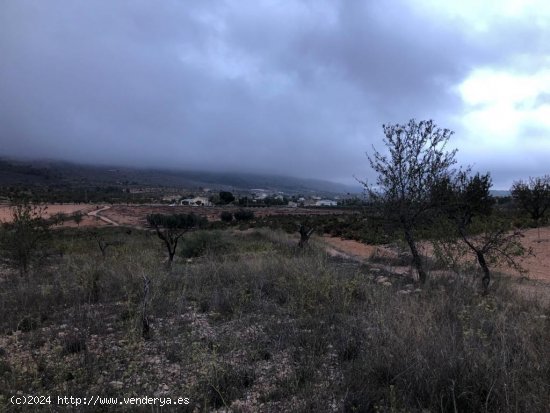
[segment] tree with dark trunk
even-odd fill
[[[413,263],[417,271],[420,283],[425,283],[427,277],[417,245],[416,231],[420,221],[434,205],[430,196],[432,185],[451,173],[450,168],[456,163],[455,158],[456,150],[447,152],[445,147],[453,132],[448,129],[442,129],[437,127],[432,120],[418,122],[412,118],[406,125],[383,125],[384,136],[384,143],[387,149],[387,154],[380,153],[375,148],[372,155],[367,154],[371,167],[378,175],[375,186],[365,181],[360,181],[365,187],[368,197],[368,201],[380,207],[383,214],[391,220],[399,223],[405,239],[411,251]]]
[[[188,231],[202,227],[207,223],[206,218],[198,216],[194,214],[175,214],[171,215],[155,214],[151,214],[147,216],[147,223],[156,230],[157,235],[165,244],[168,254],[169,259],[168,264],[171,265],[175,255],[179,239]]]
[[[109,241],[105,239],[99,231],[89,231],[89,235],[97,244],[101,252],[103,258],[105,261],[108,247],[113,246],[119,246],[123,244],[123,242],[118,240],[111,240]]]
[[[475,254],[483,273],[482,280],[482,285],[484,294],[488,293],[491,280],[491,273],[489,265],[504,261],[509,267],[514,269],[521,273],[525,272],[524,268],[518,263],[518,257],[523,256],[526,252],[520,241],[524,234],[519,230],[509,230],[505,223],[500,222],[491,218],[484,226],[482,234],[476,235],[470,235],[464,227],[459,229],[461,237],[464,242]]]
[[[303,248],[308,242],[310,238],[314,231],[314,228],[310,228],[304,225],[300,224],[299,227],[300,239],[298,245],[298,247]]]
[[[150,288],[150,278],[143,274],[143,297],[142,301],[141,324],[141,330],[142,338],[146,339],[146,340],[151,338],[151,335],[149,319],[147,311],[147,306],[149,298]]]
[[[79,210],[72,215],[72,218],[77,225],[79,228],[79,226],[83,219],[83,215]]]
[[[460,171],[452,180],[448,177],[433,186],[432,197],[440,202],[447,215],[454,223],[458,236],[468,247],[473,253],[483,273],[482,284],[484,294],[488,293],[491,277],[490,264],[504,261],[512,268],[524,273],[524,271],[517,261],[518,256],[525,255],[525,250],[519,240],[524,235],[518,230],[512,230],[508,224],[500,220],[493,215],[495,200],[490,194],[490,189],[492,185],[490,174],[469,176],[469,171]]]

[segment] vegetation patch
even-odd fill
[[[298,237],[267,229],[248,231],[197,231],[183,235],[180,254],[203,258],[189,262],[177,259],[169,269],[161,265],[166,253],[153,232],[110,229],[99,236],[124,241],[103,259],[94,239],[83,235],[68,242],[65,232],[54,232],[52,243],[63,243],[64,255],[46,268],[31,267],[25,278],[15,273],[2,279],[0,382],[2,407],[8,407],[8,397],[18,391],[55,395],[91,393],[114,396],[144,394],[160,397],[184,395],[191,400],[190,410],[277,411],[486,411],[545,411],[550,401],[547,390],[550,368],[548,306],[522,299],[504,279],[496,279],[490,295],[482,296],[474,279],[449,275],[430,280],[417,293],[395,278],[380,282],[382,276],[370,265],[330,259],[315,241],[304,248],[297,248]],[[146,340],[142,335],[144,313],[151,332]]]

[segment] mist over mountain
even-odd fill
[[[247,191],[254,189],[263,189],[267,191],[294,194],[302,193],[307,194],[317,193],[322,194],[359,194],[362,190],[359,184],[355,186],[346,185],[318,179],[308,179],[280,175],[258,174],[251,173],[187,170],[152,168],[133,168],[115,165],[90,165],[48,160],[28,160],[0,159],[0,185],[65,185],[73,187],[101,185],[112,185],[143,186],[177,188],[190,191],[200,189]]]
[[[433,119],[438,126],[455,131],[448,149],[458,148],[457,161],[463,165],[475,165],[476,171],[490,171],[496,188],[508,189],[514,180],[547,174],[550,151],[550,9],[548,0],[483,2],[470,0],[458,2],[439,2],[423,0],[361,1],[291,0],[282,4],[271,1],[129,1],[12,0],[0,2],[0,140],[2,156],[61,159],[81,163],[124,165],[136,168],[180,168],[195,171],[228,171],[267,175],[318,178],[355,186],[354,176],[371,181],[377,179],[364,154],[383,147],[383,124],[405,123],[412,119]]]

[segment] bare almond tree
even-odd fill
[[[425,283],[427,277],[417,245],[417,231],[419,222],[434,206],[430,195],[432,185],[451,173],[450,169],[455,162],[456,150],[446,151],[446,145],[453,132],[436,126],[432,120],[418,122],[413,118],[406,124],[383,125],[385,153],[379,152],[374,147],[372,155],[366,153],[371,167],[378,175],[375,185],[364,181],[359,181],[364,185],[370,202],[381,207],[381,212],[391,220],[398,222],[412,255],[412,259],[421,283]]]

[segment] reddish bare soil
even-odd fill
[[[531,229],[526,231],[522,243],[524,246],[533,250],[533,255],[526,258],[523,264],[525,268],[529,270],[528,277],[532,279],[536,279],[550,282],[550,226],[538,229]]]
[[[387,247],[374,245],[368,245],[357,241],[327,236],[323,236],[323,240],[329,247],[328,252],[337,255],[343,255],[360,260],[366,260],[374,256],[382,256],[395,257],[396,253]]]
[[[525,231],[522,243],[526,249],[532,249],[533,255],[526,256],[521,262],[523,267],[529,271],[526,275],[529,279],[550,283],[550,226],[538,229],[530,229]],[[361,260],[369,259],[372,255],[395,257],[397,252],[383,246],[379,246],[367,245],[357,241],[349,240],[345,240],[338,238],[323,237],[323,241],[327,244],[329,253],[338,254]],[[502,273],[514,276],[518,276],[518,272],[508,267],[498,268]],[[430,255],[431,248],[425,245],[424,252]]]
[[[45,218],[47,218],[58,213],[63,213],[69,215],[75,212],[80,211],[84,214],[94,209],[96,207],[92,205],[82,204],[49,204],[43,206],[47,207],[45,214]],[[12,212],[10,206],[0,206],[0,221],[5,222],[10,222],[12,219]]]

